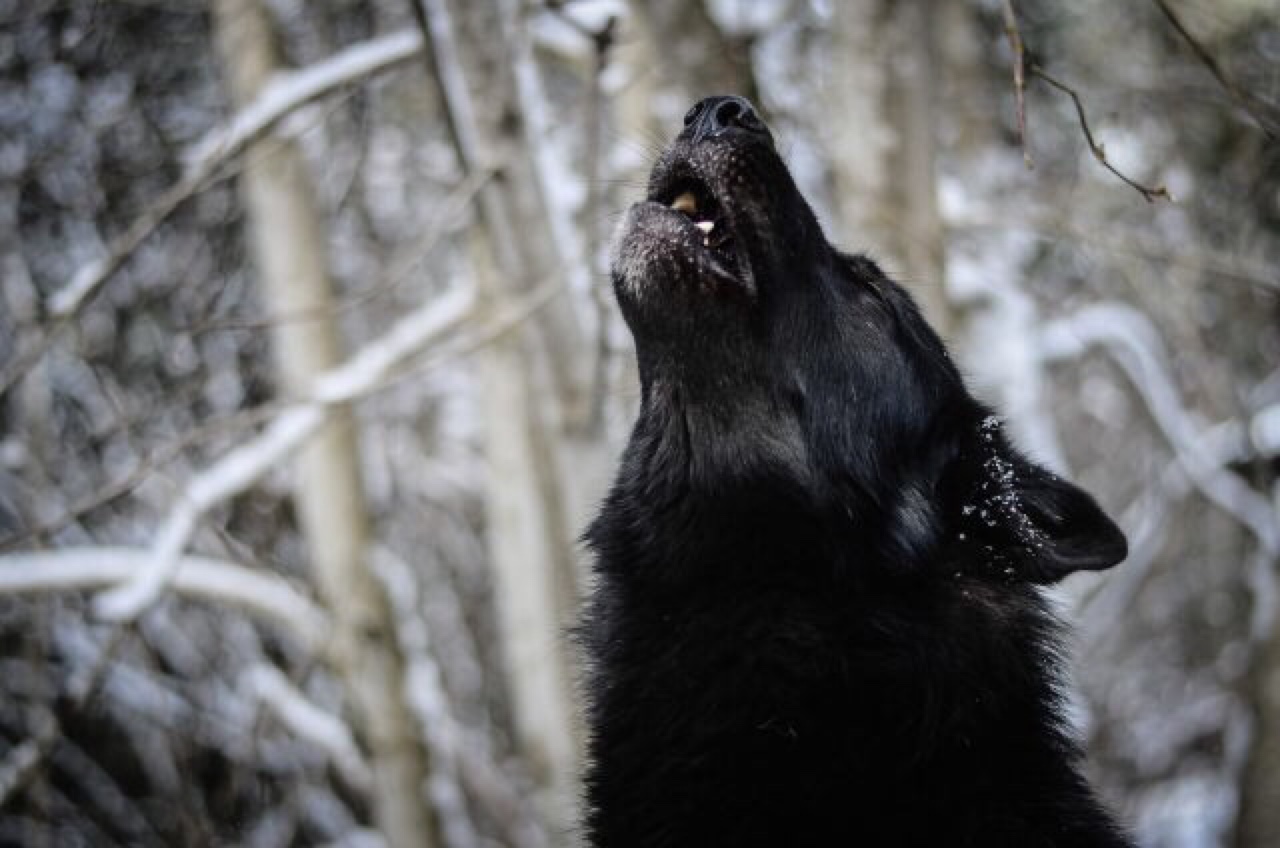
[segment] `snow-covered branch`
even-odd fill
[[[157,600],[183,561],[181,556],[194,532],[198,519],[211,507],[247,489],[299,447],[324,423],[327,405],[350,402],[378,387],[398,365],[461,325],[471,315],[475,297],[470,287],[456,289],[410,313],[385,335],[361,349],[344,364],[317,377],[310,397],[289,408],[256,437],[230,452],[195,477],[181,490],[151,549],[146,565],[126,584],[105,592],[95,599],[95,611],[105,619],[120,621],[133,619]]]
[[[240,687],[250,698],[269,707],[274,715],[295,735],[325,751],[334,765],[353,788],[367,789],[371,784],[371,773],[361,754],[349,727],[340,719],[313,703],[278,669],[270,665],[260,664],[247,670],[240,678]]]
[[[132,252],[182,201],[194,194],[219,167],[295,110],[342,86],[392,67],[413,57],[422,48],[421,34],[412,30],[403,30],[352,46],[306,68],[276,74],[262,89],[260,95],[225,124],[211,131],[195,144],[184,158],[187,163],[183,177],[114,242],[104,256],[86,263],[72,277],[69,283],[51,296],[48,303],[50,315],[57,320],[71,317],[91,294],[115,271]]]
[[[205,135],[186,155],[188,173],[208,172],[220,162],[237,153],[290,113],[335,89],[387,69],[414,57],[422,46],[421,34],[414,30],[406,29],[351,46],[322,61],[298,70],[278,72],[263,85],[255,99],[224,125]]]
[[[1180,464],[1196,487],[1207,499],[1242,523],[1257,539],[1262,548],[1273,556],[1280,552],[1280,523],[1270,503],[1237,475],[1225,469],[1198,436],[1198,428],[1183,404],[1171,377],[1163,344],[1158,332],[1149,319],[1133,307],[1118,303],[1099,303],[1079,309],[1074,315],[1045,324],[1040,340],[1042,355],[1049,361],[1076,357],[1092,346],[1102,346],[1121,368],[1145,401],[1154,420],[1173,449]]]
[[[177,592],[196,598],[238,607],[265,620],[285,625],[309,647],[319,647],[327,637],[327,616],[313,603],[282,578],[233,563],[208,557],[190,555],[181,557],[172,585]],[[147,549],[119,547],[86,547],[0,555],[0,595],[100,589],[127,583],[152,556]]]

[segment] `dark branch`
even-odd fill
[[[1003,0],[1003,12],[1005,33],[1013,53],[1014,64],[1013,69],[1018,139],[1023,152],[1024,162],[1029,170],[1034,166],[1027,144],[1025,98],[1025,49],[1012,0]]]
[[[1229,78],[1216,59],[1189,31],[1165,0],[1152,0],[1200,61],[1210,72],[1235,103],[1248,114],[1268,138],[1273,141],[1280,140],[1251,97]]]
[[[1029,68],[1030,73],[1040,78],[1053,87],[1069,95],[1073,102],[1081,128],[1091,153],[1100,164],[1128,185],[1137,191],[1150,203],[1158,199],[1173,200],[1172,196],[1166,187],[1162,185],[1151,187],[1138,183],[1114,167],[1107,158],[1104,147],[1094,139],[1081,99],[1073,88],[1049,75],[1038,64],[1032,64]]]

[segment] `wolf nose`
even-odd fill
[[[737,128],[769,138],[769,131],[749,101],[741,96],[713,96],[701,100],[692,107],[684,118],[684,134],[695,142],[715,136],[730,128]]]

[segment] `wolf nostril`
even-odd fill
[[[731,128],[736,128],[759,134],[768,135],[768,130],[749,101],[744,98],[736,96],[719,96],[706,98],[694,105],[685,116],[684,125],[695,141],[716,135]]]
[[[739,123],[739,117],[743,110],[741,105],[736,100],[726,100],[715,109],[715,123],[722,127],[728,127]]]

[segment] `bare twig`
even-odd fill
[[[1005,31],[1014,59],[1013,70],[1016,111],[1017,131],[1026,167],[1030,169],[1034,167],[1027,143],[1025,94],[1025,49],[1012,0],[1003,0],[1003,12]]]
[[[1235,103],[1248,114],[1268,138],[1273,142],[1278,140],[1276,132],[1258,109],[1254,100],[1235,83],[1225,72],[1219,63],[1197,38],[1193,36],[1181,20],[1165,0],[1152,0],[1201,62],[1210,72]]]
[[[1077,92],[1070,86],[1053,77],[1037,64],[1031,64],[1028,69],[1031,74],[1040,78],[1053,87],[1065,93],[1072,99],[1079,122],[1090,152],[1099,163],[1118,178],[1138,192],[1149,202],[1161,199],[1172,201],[1173,197],[1165,186],[1161,185],[1150,187],[1137,182],[1124,174],[1111,164],[1102,145],[1097,142],[1093,135],[1081,100]]]

